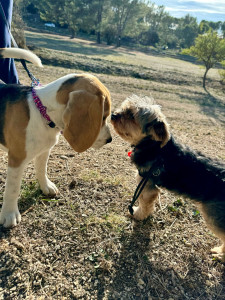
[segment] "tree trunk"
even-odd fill
[[[203,87],[205,90],[206,76],[207,74],[209,70],[210,69],[206,68],[203,78]]]
[[[71,39],[75,38],[76,34],[76,32],[72,27],[71,29],[71,35],[70,39]]]
[[[121,36],[117,37],[117,45],[115,46],[120,47],[121,45],[121,37],[119,37]]]
[[[103,1],[101,0],[99,0],[98,6],[97,21],[98,30],[97,33],[97,43],[100,44],[101,44],[101,27],[102,19],[103,5]]]
[[[101,44],[101,34],[98,30],[97,35],[97,43],[100,44]]]

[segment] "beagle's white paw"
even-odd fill
[[[40,185],[40,187],[42,191],[45,195],[54,196],[57,194],[58,194],[58,190],[55,184],[48,179],[47,180],[47,181],[45,185]]]
[[[7,211],[7,210],[3,208],[0,215],[0,224],[7,228],[13,227],[20,223],[21,219],[21,216],[19,211],[18,208],[14,211]]]

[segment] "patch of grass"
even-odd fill
[[[95,181],[98,183],[104,183],[117,186],[118,185],[126,186],[126,181],[122,175],[114,176],[104,176],[97,170],[84,170],[80,173],[79,178],[85,181]]]
[[[24,199],[25,200],[29,198],[30,199],[36,198],[40,196],[41,195],[41,191],[39,187],[37,182],[35,181],[27,183],[27,182],[23,180],[22,183],[21,188],[20,199]]]
[[[159,56],[155,57],[153,53],[146,54],[141,52],[129,51],[123,48],[116,49],[111,47],[93,44],[87,41],[76,39],[72,40],[61,36],[26,32],[27,44],[29,48],[33,51],[41,58],[43,63],[49,65],[60,66],[64,68],[72,68],[98,73],[117,75],[126,77],[129,76],[140,79],[169,82],[173,83],[176,81],[182,84],[190,85],[190,81],[196,80],[195,75],[200,73],[199,67],[189,62],[178,60],[175,56],[174,58],[163,56]],[[180,70],[185,68],[190,74],[190,76],[181,76]],[[162,76],[161,67],[159,70],[159,64],[168,65],[162,72],[167,76]]]
[[[100,224],[104,226],[106,226],[106,228],[110,228],[112,230],[116,232],[121,232],[126,225],[128,224],[128,220],[126,217],[119,215],[115,213],[110,213],[104,216],[97,216],[93,215],[87,218],[86,217],[86,222],[87,226],[93,225],[96,224]]]
[[[89,181],[93,180],[101,182],[103,179],[100,173],[98,172],[100,171],[94,170],[82,170],[81,175],[80,173],[79,178],[85,181]]]
[[[21,189],[19,201],[20,210],[22,213],[31,207],[31,206],[36,204],[38,199],[40,199],[42,194],[37,182],[36,181],[30,182],[27,183],[27,182],[23,180],[21,185]]]
[[[25,32],[27,44],[30,45],[37,45],[40,47],[46,48],[52,50],[58,50],[67,52],[72,53],[76,53],[84,55],[92,55],[90,56],[99,55],[113,55],[111,54],[117,55],[117,52],[112,49],[108,48],[102,48],[94,45],[93,46],[91,42],[87,42],[80,40],[71,40],[68,36],[67,38],[60,36],[55,35],[38,33],[30,32],[27,31]]]

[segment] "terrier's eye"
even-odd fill
[[[126,113],[126,118],[130,120],[133,120],[134,118],[134,116],[131,110],[127,110]]]
[[[126,132],[125,135],[127,137],[131,136],[130,135],[130,134]]]

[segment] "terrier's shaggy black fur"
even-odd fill
[[[195,201],[202,213],[210,229],[221,239],[222,243],[221,247],[215,247],[212,251],[215,256],[225,261],[225,163],[205,156],[199,152],[194,151],[178,142],[174,138],[170,133],[169,129],[169,125],[159,106],[155,104],[153,100],[146,97],[142,98],[134,95],[125,100],[117,111],[111,115],[111,121],[115,130],[124,140],[129,142],[135,148],[132,152],[131,159],[138,169],[139,175],[137,178],[140,183],[141,189],[139,197],[139,206],[130,208],[134,218],[138,220],[143,220],[153,213],[155,206],[155,202],[159,195],[160,191],[159,187],[163,187],[180,194],[187,196]],[[142,178],[148,178],[146,186],[141,183]]]
[[[164,147],[160,148],[161,142],[155,141],[148,137],[144,138],[140,143],[135,146],[131,157],[132,161],[136,166],[139,171],[140,176],[144,177],[149,176],[148,171],[151,167],[151,174],[149,179],[154,186],[163,187],[180,194],[186,195],[196,201],[203,206],[203,209],[207,212],[208,218],[213,219],[212,225],[225,234],[225,164],[217,160],[209,158],[198,152],[193,151],[190,148],[179,143],[172,136]]]

